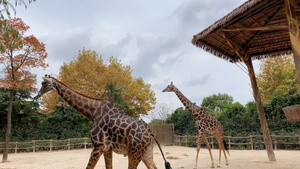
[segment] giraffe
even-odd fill
[[[188,110],[193,114],[196,120],[195,125],[197,128],[199,133],[199,137],[197,145],[197,149],[196,160],[194,167],[196,169],[197,169],[198,156],[201,146],[201,145],[203,137],[205,141],[209,151],[211,159],[211,168],[214,168],[214,162],[211,151],[211,148],[208,141],[206,137],[206,133],[211,134],[215,137],[218,142],[219,146],[219,159],[218,168],[220,167],[221,159],[221,151],[222,149],[226,160],[226,165],[228,165],[228,160],[225,152],[225,148],[229,154],[225,141],[222,141],[223,133],[223,128],[220,122],[207,113],[203,108],[196,105],[186,98],[173,84],[173,82],[171,82],[171,84],[166,87],[162,92],[174,92],[186,108]]]
[[[147,125],[143,120],[139,120],[128,115],[127,115],[115,105],[112,101],[94,98],[86,96],[70,88],[66,85],[53,77],[45,75],[43,78],[41,89],[36,97],[38,98],[49,91],[54,90],[67,102],[81,114],[89,118],[92,122],[92,128],[90,131],[90,136],[93,144],[93,148],[86,169],[93,169],[96,165],[101,155],[104,155],[106,169],[112,169],[112,153],[114,152],[128,157],[128,169],[136,169],[141,160],[148,169],[157,169],[157,168],[153,160],[153,151],[154,141],[157,143],[165,162],[166,169],[171,169],[170,163],[167,162],[156,137]]]

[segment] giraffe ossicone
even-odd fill
[[[220,167],[221,159],[221,150],[223,150],[226,162],[226,165],[228,165],[228,160],[225,152],[225,148],[229,154],[227,146],[225,141],[223,139],[222,141],[223,133],[223,128],[220,122],[207,113],[203,108],[198,106],[193,103],[182,94],[179,89],[178,89],[173,85],[172,81],[171,84],[166,87],[162,92],[174,92],[186,108],[188,110],[192,113],[196,120],[195,125],[197,128],[199,133],[199,137],[197,145],[197,149],[196,160],[194,167],[195,169],[197,168],[198,156],[201,146],[201,145],[203,137],[206,143],[210,154],[211,160],[211,167],[214,168],[214,161],[211,152],[211,148],[205,134],[211,134],[215,137],[218,142],[219,146],[219,160],[218,167]]]
[[[107,100],[93,98],[82,94],[70,88],[60,81],[53,77],[46,75],[43,79],[42,85],[37,96],[35,97],[39,98],[49,91],[54,90],[67,102],[74,108],[83,115],[89,118],[92,122],[92,128],[90,131],[90,135],[93,145],[93,149],[86,169],[93,169],[96,165],[101,155],[104,155],[106,169],[112,169],[112,152],[128,156],[128,169],[136,169],[141,160],[146,165],[148,169],[157,169],[157,168],[153,160],[153,151],[154,141],[157,143],[165,162],[166,169],[171,169],[170,163],[167,162],[156,137],[144,121],[137,119],[126,114],[111,101]]]

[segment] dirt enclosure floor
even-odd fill
[[[8,159],[10,161],[3,163],[0,162],[0,169],[84,169],[86,166],[92,149],[87,149],[85,150],[79,150],[61,151],[26,153],[9,154]],[[221,169],[295,169],[300,169],[300,150],[291,151],[281,150],[276,150],[275,154],[277,161],[272,163],[268,161],[266,150],[231,150],[230,152],[231,156],[228,156],[229,161],[229,165],[226,167],[224,158],[222,155]],[[193,169],[196,153],[196,148],[172,146],[163,146],[162,148],[168,161],[170,162],[173,169]],[[210,168],[210,163],[211,165],[209,154],[207,149],[201,149],[198,162],[198,169]],[[114,169],[126,169],[128,164],[127,157],[113,153],[113,165]],[[158,148],[154,147],[154,161],[159,169],[164,169],[164,162]],[[105,169],[104,158],[102,155],[95,169]],[[213,150],[212,152],[215,163],[215,167],[217,167],[218,159],[218,150]],[[145,165],[141,162],[138,167],[138,169],[146,169]]]

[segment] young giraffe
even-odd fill
[[[173,84],[173,82],[171,82],[171,84],[166,87],[162,92],[175,92],[175,93],[186,108],[188,110],[193,114],[196,120],[195,124],[199,131],[199,137],[197,145],[197,149],[196,160],[194,167],[195,169],[197,168],[198,156],[201,146],[201,145],[203,137],[206,143],[210,154],[211,160],[211,167],[214,168],[214,163],[213,158],[211,152],[211,148],[207,139],[205,135],[207,133],[211,134],[215,137],[218,142],[219,146],[219,160],[218,167],[220,167],[221,159],[221,151],[222,149],[226,160],[226,165],[228,165],[228,162],[227,157],[225,151],[225,147],[227,151],[227,147],[224,141],[222,143],[223,132],[223,128],[220,122],[211,116],[202,108],[198,106],[197,106],[185,97]]]
[[[40,98],[43,94],[52,90],[56,90],[59,95],[74,108],[88,118],[93,122],[93,126],[90,132],[90,136],[94,146],[86,169],[93,169],[101,155],[104,154],[106,169],[112,169],[112,152],[128,156],[128,169],[137,169],[138,165],[142,160],[148,169],[157,169],[153,160],[153,152],[154,140],[156,141],[164,159],[166,169],[171,169],[170,164],[166,161],[160,146],[155,136],[145,122],[141,120],[139,120],[127,115],[121,110],[111,101],[92,98],[79,93],[70,88],[58,80],[52,77],[46,75],[43,79],[42,86],[36,98]]]

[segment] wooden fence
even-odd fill
[[[92,144],[90,138],[75,138],[63,140],[34,140],[30,142],[9,142],[9,153],[26,152],[33,152],[44,151],[61,150],[82,149],[91,148]],[[230,149],[252,149],[250,150],[259,149],[265,149],[264,146],[263,136],[234,137],[226,136],[225,135],[224,139],[227,143]],[[271,138],[272,138],[273,146],[275,150],[280,149],[287,149],[300,150],[300,136],[278,136],[272,135]],[[182,136],[174,135],[173,140],[174,145],[186,146],[193,147],[197,147],[197,142],[198,136]],[[212,148],[218,148],[218,144],[214,137],[210,136],[208,140]],[[4,146],[4,142],[0,142],[0,153],[3,153]],[[202,147],[207,146],[203,140]]]
[[[252,149],[250,150],[259,149],[265,149],[263,137],[264,136],[260,135],[258,136],[238,137],[224,136],[223,138],[226,142],[228,145],[229,149]],[[280,149],[300,149],[300,136],[281,136],[271,135],[273,146],[275,150]],[[175,137],[174,135],[174,145],[187,146],[192,147],[196,147],[197,145],[198,140],[198,136],[180,136],[176,135]],[[218,144],[216,140],[213,136],[207,137],[211,147],[212,148],[218,148]],[[206,145],[203,138],[203,140],[201,146],[206,147]]]
[[[80,149],[84,149],[92,147],[92,144],[90,138],[74,138],[63,140],[34,140],[30,142],[10,142],[9,145],[9,152],[11,153],[24,152],[34,152],[43,151],[62,150]],[[0,153],[3,153],[4,147],[4,142],[0,142]]]

